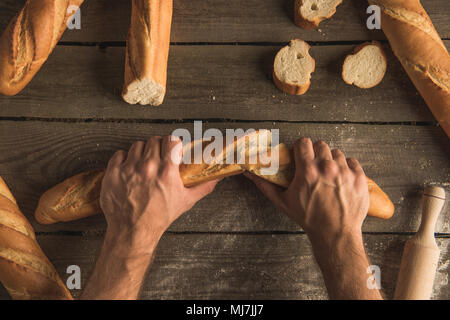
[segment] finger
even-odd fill
[[[161,153],[162,159],[164,160],[166,164],[171,165],[179,166],[181,162],[182,158],[182,143],[179,137],[175,136],[167,136],[162,139]]]
[[[155,158],[159,160],[161,156],[161,150],[160,152],[161,146],[161,140],[162,140],[161,136],[151,136],[146,143],[143,153],[144,158],[148,160],[149,159],[155,159]]]
[[[186,188],[187,190],[188,195],[189,199],[193,201],[195,203],[203,198],[212,192],[217,184],[220,180],[214,180],[206,182],[205,182],[199,185],[192,187]]]
[[[331,160],[333,159],[330,148],[329,147],[324,141],[316,141],[313,146],[315,154],[315,157],[321,160]]]
[[[335,161],[341,169],[348,169],[348,165],[344,154],[341,150],[337,149],[334,149],[331,151],[333,159]]]
[[[294,155],[296,168],[302,168],[306,165],[305,164],[313,160],[315,156],[313,147],[312,142],[310,138],[301,138],[294,143]]]
[[[112,169],[111,168],[120,166],[125,161],[127,154],[124,150],[119,150],[114,153],[114,154],[110,159],[108,163],[108,169]]]
[[[348,167],[353,171],[356,173],[364,173],[363,169],[360,164],[358,160],[354,158],[348,158],[347,161]]]
[[[251,180],[264,195],[276,206],[281,209],[285,211],[284,196],[284,189],[268,181],[249,172],[244,172],[244,175]]]
[[[138,161],[142,156],[142,155],[144,148],[144,142],[142,141],[138,141],[134,143],[133,143],[128,152],[127,159],[126,157],[125,163],[134,163]]]

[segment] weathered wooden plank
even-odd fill
[[[158,108],[129,105],[122,101],[120,94],[123,80],[124,48],[111,47],[104,50],[92,47],[59,46],[36,77],[22,93],[13,97],[0,97],[0,117],[98,118],[117,119],[221,119],[308,121],[348,121],[357,122],[378,121],[387,122],[400,121],[434,121],[433,117],[389,48],[389,68],[384,80],[379,86],[366,90],[345,84],[341,77],[341,66],[346,55],[353,50],[353,46],[338,46],[317,46],[312,48],[311,53],[317,64],[310,89],[304,96],[289,96],[278,90],[272,82],[272,68],[274,56],[281,47],[267,46],[174,46],[171,50],[169,65],[168,91],[164,104]]]
[[[420,200],[423,184],[433,184],[444,185],[448,190],[450,178],[449,140],[439,128],[422,126],[302,124],[270,123],[209,123],[203,128],[256,128],[280,128],[280,140],[289,144],[301,136],[309,136],[329,142],[332,147],[342,148],[346,154],[360,160],[368,176],[374,179],[390,196],[397,208],[395,216],[388,221],[368,217],[363,230],[373,232],[409,232],[417,230],[420,213]],[[10,185],[24,213],[31,218],[40,195],[47,189],[66,178],[84,170],[105,166],[109,158],[116,149],[128,149],[132,142],[153,135],[166,135],[178,128],[193,129],[191,124],[167,124],[105,123],[99,122],[77,123],[28,121],[0,121],[0,173]],[[172,226],[171,231],[226,232],[251,231],[295,231],[300,229],[274,208],[244,176],[227,178],[219,184],[216,191],[202,201]],[[70,230],[104,230],[104,217],[98,216],[71,223],[43,226],[33,223],[37,231],[48,232]],[[436,232],[448,233],[450,229],[448,208],[441,215]]]
[[[232,235],[222,234],[166,234],[160,242],[153,265],[148,274],[141,295],[141,299],[328,299],[320,271],[313,258],[309,242],[305,235],[256,235],[236,234]],[[102,242],[102,236],[68,236],[46,235],[38,237],[39,242],[57,269],[65,282],[67,278],[66,269],[69,265],[77,265],[81,268],[82,284],[83,289],[94,266],[95,260]],[[392,298],[404,243],[408,237],[396,235],[364,235],[365,243],[371,263],[381,268],[381,285],[387,298]],[[450,254],[448,250],[450,239],[442,238],[437,240],[442,252],[435,283],[433,299],[449,299],[450,287],[448,280]],[[72,290],[73,296],[79,296],[82,290]],[[0,300],[8,297],[5,292],[0,292]]]
[[[174,11],[172,41],[179,42],[281,42],[296,37],[316,41],[335,41],[385,39],[381,31],[369,31],[366,27],[366,20],[368,16],[365,12],[368,5],[366,1],[356,0],[346,1],[338,7],[336,15],[331,19],[323,22],[320,26],[320,31],[311,31],[300,29],[293,24],[293,0],[267,0],[263,1],[255,0],[192,0],[190,1],[174,1]],[[66,32],[61,41],[81,41],[85,42],[114,41],[125,41],[128,29],[130,13],[130,3],[126,0],[115,1],[99,0],[89,0],[83,5],[81,13],[81,29]],[[422,1],[442,38],[450,38],[450,33],[448,4],[447,0],[427,0]],[[4,29],[11,18],[21,7],[25,0],[8,0],[0,2],[0,30]]]

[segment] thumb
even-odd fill
[[[189,198],[190,199],[195,203],[203,198],[212,192],[217,184],[220,180],[213,180],[211,181],[205,182],[199,185],[192,187],[190,187],[186,188]]]
[[[276,206],[281,210],[285,211],[284,196],[284,189],[258,176],[247,171],[243,174],[252,181],[253,181],[257,188]]]

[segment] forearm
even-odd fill
[[[129,236],[114,235],[107,232],[100,254],[93,272],[80,299],[93,300],[108,300],[137,299],[148,268],[158,241],[156,238],[153,242],[152,248],[147,248],[149,251],[144,254],[138,252],[134,249],[135,245],[135,240],[130,240]]]
[[[361,233],[356,235],[348,235],[340,237],[332,243],[327,244],[320,241],[312,240],[313,250],[315,256],[323,275],[324,279],[330,299],[344,299],[359,300],[382,299],[379,290],[369,288],[367,282],[370,275],[367,271],[370,264],[365,251]]]

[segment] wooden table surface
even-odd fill
[[[101,215],[71,223],[41,226],[31,217],[39,197],[45,190],[68,177],[88,169],[103,167],[115,150],[128,148],[132,142],[155,134],[167,135],[177,128],[193,128],[193,120],[204,120],[204,128],[279,128],[282,141],[289,144],[301,136],[323,139],[361,162],[367,174],[387,192],[396,206],[394,218],[386,221],[368,217],[363,225],[364,239],[371,262],[381,268],[381,283],[387,298],[392,298],[404,243],[419,226],[421,190],[425,184],[444,186],[450,198],[450,143],[392,53],[382,32],[365,29],[367,3],[360,0],[344,1],[333,18],[322,23],[317,31],[300,30],[292,22],[293,0],[175,0],[166,98],[164,104],[158,108],[126,105],[120,97],[123,78],[125,43],[130,13],[130,1],[88,0],[81,8],[81,30],[67,31],[45,65],[25,90],[15,97],[0,97],[0,173],[10,186],[24,213],[32,222],[42,247],[65,281],[67,265],[81,266],[83,286],[91,272],[104,235],[105,223]],[[305,233],[279,212],[242,175],[221,181],[214,193],[200,202],[172,226],[162,239],[142,292],[142,299],[327,299],[325,287]],[[288,96],[279,91],[271,81],[272,65],[275,53],[293,37],[308,41],[317,64],[310,89],[303,97]],[[382,83],[373,89],[363,90],[345,84],[340,75],[343,58],[358,44],[371,39],[381,40],[388,54],[388,70]],[[434,288],[434,299],[449,299],[450,243],[449,200],[438,221],[437,241],[442,251]],[[450,10],[447,0],[422,0],[424,5],[448,49],[450,45]],[[2,0],[0,4],[0,31],[4,28],[25,1]],[[0,299],[9,297],[0,285]],[[73,295],[78,296],[82,290],[72,290]]]

